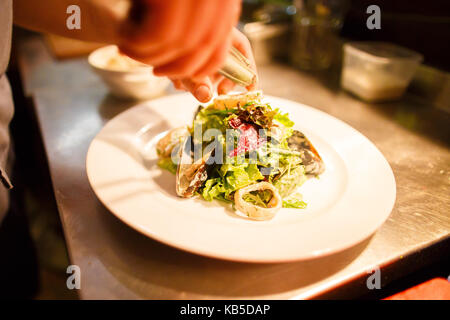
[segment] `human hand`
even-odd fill
[[[217,85],[217,90],[219,94],[225,94],[233,89],[235,85],[235,83],[219,74],[216,71],[214,74],[200,78],[195,78],[189,77],[182,79],[171,78],[172,81],[176,89],[188,91],[192,93],[200,102],[206,102],[211,99],[215,88]],[[256,67],[250,43],[246,36],[236,29],[234,29],[232,33],[232,45],[248,58],[251,68],[256,71]],[[256,82],[246,88],[248,91],[255,89],[257,85],[257,78]]]
[[[233,28],[239,17],[241,0],[134,0],[128,21],[125,25],[122,39],[118,45],[124,53],[135,59],[153,66],[155,75],[170,77],[177,88],[191,91],[197,99],[203,102],[208,101],[211,97],[214,84],[219,83],[218,90],[222,93],[231,90],[235,85],[229,80],[225,80],[220,76],[216,75],[217,70],[222,66],[231,45],[235,46],[254,63],[249,43],[245,36]]]

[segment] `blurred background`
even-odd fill
[[[333,32],[336,36],[339,44],[349,40],[380,41],[391,42],[419,52],[425,56],[424,63],[449,72],[450,64],[445,48],[448,46],[450,21],[450,2],[443,0],[435,0],[425,3],[419,0],[400,0],[396,1],[382,0],[331,0],[327,1],[317,0],[244,0],[242,21],[248,23],[257,21],[266,28],[266,32],[260,37],[267,38],[280,34],[288,34],[285,39],[291,39],[283,42],[286,46],[283,51],[291,56],[298,50],[298,42],[305,45],[308,40],[312,43],[321,37],[330,37]],[[366,26],[366,22],[370,14],[366,13],[367,8],[372,5],[377,5],[381,10],[381,29],[370,30]],[[284,29],[280,28],[276,29],[268,27],[273,25],[280,26],[284,24],[288,27]],[[300,35],[305,35],[308,39],[301,38]],[[305,48],[301,44],[299,48]]]
[[[383,98],[386,91],[365,91],[376,87],[377,79],[368,78],[369,87],[354,89],[358,84],[346,83],[342,71],[350,60],[346,60],[345,55],[350,53],[356,55],[351,59],[360,59],[361,51],[374,56],[399,61],[399,57],[412,67],[410,78],[405,80],[403,84],[409,95],[426,102],[431,107],[450,113],[450,61],[448,52],[450,40],[450,0],[420,1],[416,0],[244,0],[239,27],[251,41],[258,66],[281,64],[302,73],[307,73],[320,80],[323,85],[338,91],[342,86],[361,100]],[[13,194],[23,206],[30,228],[30,235],[38,269],[38,279],[31,287],[27,297],[41,299],[49,298],[68,299],[77,298],[76,293],[65,289],[66,271],[69,261],[50,179],[39,130],[34,119],[30,98],[25,94],[20,72],[20,44],[37,34],[17,28],[14,31],[13,54],[8,72],[13,88],[16,106],[16,113],[11,127],[18,169],[15,178],[24,187],[15,189]],[[42,35],[48,50],[56,60],[64,60],[87,55],[102,44],[85,43],[50,35]],[[424,270],[412,280],[396,283],[387,292],[392,293],[434,274],[442,272],[443,268],[434,267]],[[367,29],[366,22],[370,15],[366,11],[371,4],[381,8],[381,29]],[[344,44],[355,41],[383,41],[403,48],[369,47],[354,46],[344,51]],[[404,93],[401,88],[388,98],[401,99]],[[360,68],[370,68],[366,65]],[[367,76],[367,72],[360,77]]]

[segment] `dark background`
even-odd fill
[[[424,55],[424,63],[446,71],[450,71],[450,0],[352,0],[350,8],[345,19],[342,31],[342,36],[354,40],[371,40],[392,42],[414,50]],[[381,29],[377,30],[369,30],[366,26],[366,21],[369,16],[366,12],[368,5],[378,5],[381,10]]]

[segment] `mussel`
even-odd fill
[[[170,157],[173,149],[179,144],[183,142],[186,136],[190,135],[187,128],[188,127],[184,126],[182,127],[175,128],[171,130],[163,137],[159,140],[156,146],[156,149],[159,157],[163,158]]]
[[[300,156],[303,164],[305,168],[305,173],[308,175],[312,175],[317,176],[324,172],[325,168],[324,162],[310,141],[306,137],[303,133],[297,130],[294,130],[292,135],[287,140],[289,148],[295,151],[300,152]]]
[[[187,198],[192,197],[201,185],[207,180],[208,174],[208,169],[210,165],[208,160],[213,156],[214,148],[209,151],[205,150],[202,156],[197,159],[194,158],[193,153],[193,149],[192,136],[187,136],[180,150],[179,159],[176,176],[176,192],[181,197]]]

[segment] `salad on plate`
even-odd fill
[[[254,220],[269,220],[282,208],[294,208],[303,209],[307,206],[298,190],[301,185],[310,177],[317,177],[325,170],[325,166],[318,152],[303,133],[293,128],[294,122],[290,120],[288,114],[264,102],[260,90],[243,94],[227,95],[218,96],[212,103],[206,106],[199,106],[190,125],[170,130],[157,142],[156,148],[159,160],[157,165],[176,174],[176,191],[179,196],[185,198],[199,196],[208,201],[218,200],[231,203],[238,213]]]

